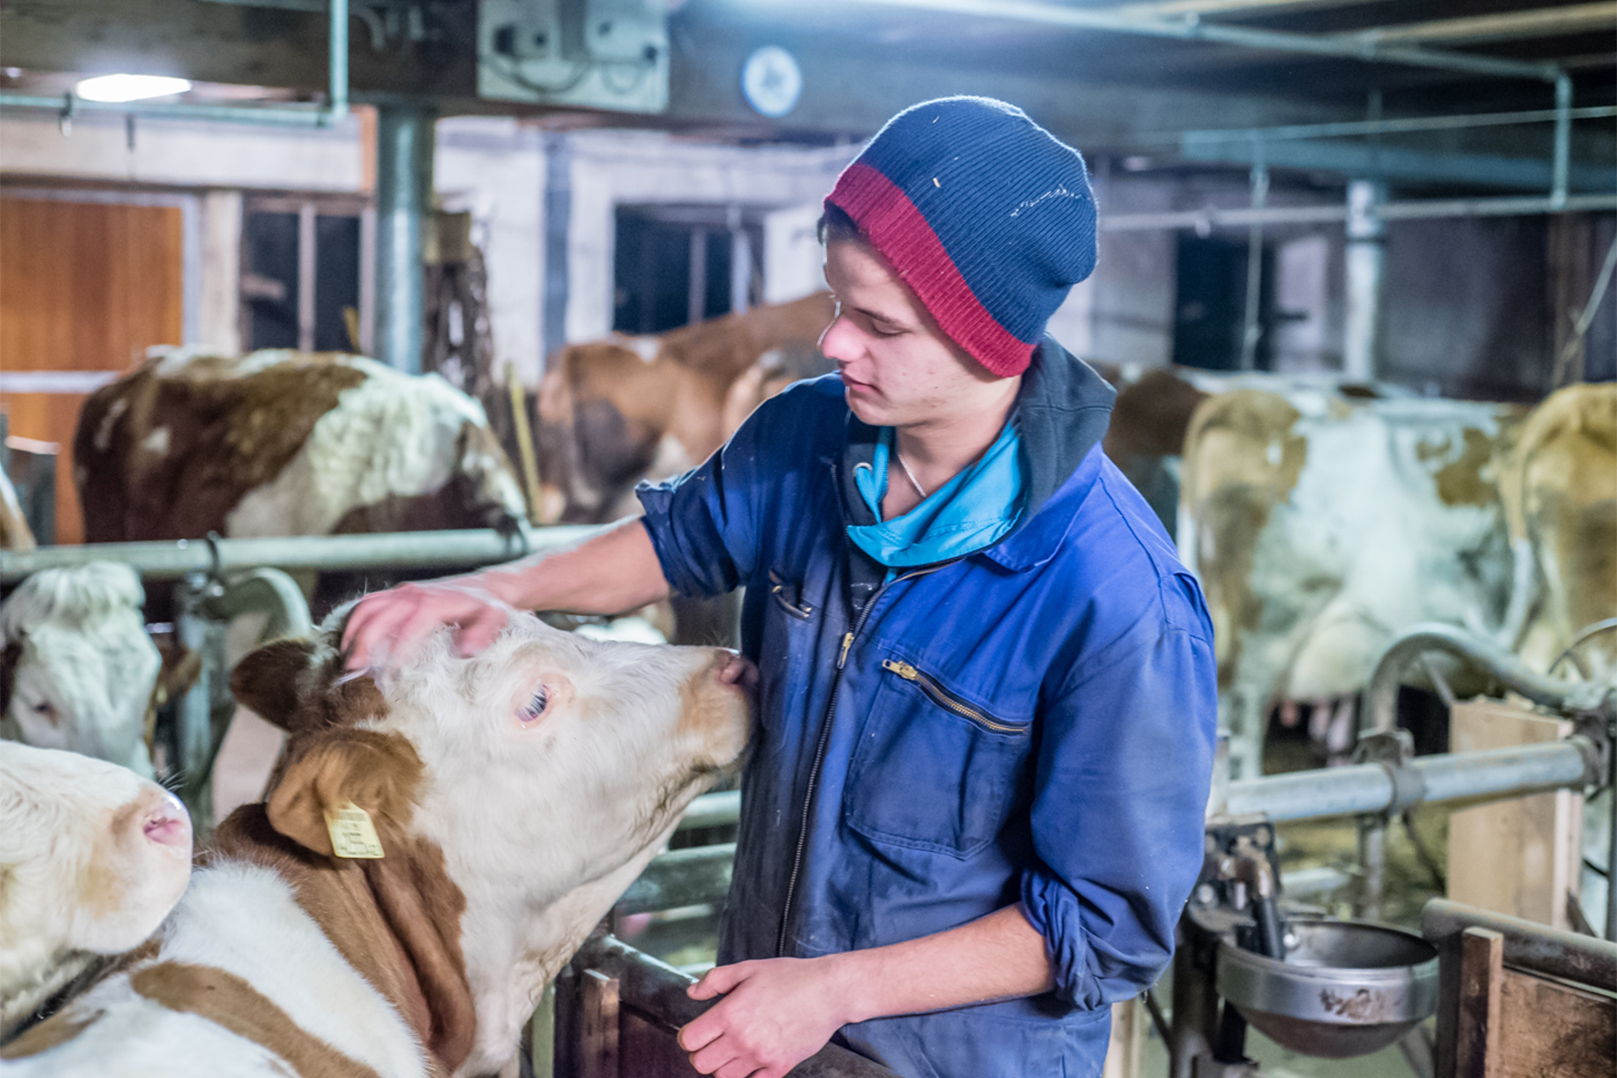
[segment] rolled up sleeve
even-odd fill
[[[1131,997],[1153,983],[1172,956],[1175,925],[1203,860],[1203,818],[1209,790],[1216,725],[1216,668],[1209,629],[1168,626],[1122,640],[1077,671],[1045,711],[1032,813],[1036,863],[1023,874],[1021,892],[1023,913],[1045,939],[1060,997],[1089,1010]]]
[[[733,590],[749,577],[757,560],[759,511],[764,492],[764,468],[759,445],[761,407],[706,463],[674,479],[653,483],[643,482],[635,489],[645,511],[644,522],[666,579],[678,594],[695,597],[713,596]]]

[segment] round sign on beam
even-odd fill
[[[789,114],[799,101],[803,86],[802,73],[794,56],[782,47],[769,45],[758,48],[748,57],[742,72],[742,90],[747,103],[761,115],[774,119]]]

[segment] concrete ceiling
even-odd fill
[[[734,139],[823,141],[867,136],[892,112],[919,99],[946,93],[986,93],[1017,102],[1053,130],[1094,152],[1180,155],[1169,136],[1183,130],[1364,119],[1375,101],[1385,117],[1550,108],[1552,85],[1542,77],[1499,77],[1431,67],[1260,49],[1061,22],[1064,16],[1154,20],[1175,27],[1257,31],[1536,63],[1553,60],[1570,73],[1577,106],[1608,105],[1617,99],[1617,3],[1553,3],[1548,0],[886,0],[670,0],[670,106],[661,116],[619,116],[490,104],[475,98],[475,0],[352,0],[407,27],[416,8],[415,34],[400,31],[376,49],[360,20],[352,25],[351,72],[355,99],[379,101],[397,95],[430,99],[446,112],[513,111],[559,125],[653,126]],[[257,0],[267,6],[197,0],[11,0],[0,7],[0,65],[34,71],[136,71],[317,92],[325,85],[325,16],[307,0]],[[801,103],[782,121],[769,121],[749,110],[738,89],[744,58],[763,43],[787,46],[798,57],[806,85]],[[1541,160],[1548,154],[1549,125],[1487,129],[1388,143],[1409,153]],[[1597,172],[1578,174],[1599,186],[1617,151],[1617,120],[1576,124],[1574,160]],[[1294,166],[1330,169],[1339,142],[1315,159],[1300,151]],[[1464,169],[1427,178],[1465,183]]]

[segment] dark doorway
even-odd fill
[[[1248,244],[1243,241],[1183,234],[1178,237],[1176,256],[1176,299],[1172,361],[1178,364],[1213,370],[1240,370],[1247,286]],[[1253,365],[1254,369],[1272,370],[1272,350],[1268,328],[1272,321],[1274,259],[1272,250],[1266,246],[1262,254],[1258,325],[1260,330]]]

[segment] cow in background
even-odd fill
[[[639,512],[632,491],[638,480],[667,478],[694,467],[715,451],[770,389],[833,369],[814,346],[834,314],[828,293],[818,293],[792,303],[760,307],[647,337],[614,336],[602,342],[568,345],[550,357],[539,397],[539,446],[548,495],[544,522],[597,523]]]
[[[0,736],[44,748],[69,750],[117,763],[149,779],[154,775],[149,749],[149,710],[163,664],[159,650],[147,633],[142,610],[145,594],[135,570],[121,563],[94,562],[78,568],[43,570],[26,578],[0,606]]]
[[[1554,393],[1534,409],[1524,425],[1501,484],[1517,570],[1510,629],[1519,655],[1531,668],[1559,676],[1617,684],[1617,548],[1617,383],[1575,384]],[[1583,837],[1585,867],[1581,882],[1582,905],[1598,929],[1609,880],[1587,866],[1604,864],[1609,847],[1610,787],[1585,805]]]
[[[1232,776],[1258,775],[1268,714],[1281,701],[1339,699],[1362,691],[1381,652],[1397,631],[1420,621],[1449,622],[1492,637],[1501,632],[1511,592],[1511,559],[1497,479],[1524,416],[1517,406],[1424,399],[1354,399],[1316,389],[1281,394],[1252,388],[1212,396],[1197,408],[1187,435],[1182,475],[1178,541],[1181,558],[1202,580],[1213,621],[1219,666],[1221,719],[1231,732]]]
[[[227,537],[291,536],[498,526],[526,514],[522,491],[478,404],[436,376],[408,376],[366,358],[343,354],[267,350],[226,358],[189,348],[156,353],[137,369],[91,394],[82,410],[75,438],[75,478],[84,510],[87,542],[202,538],[212,531]]]
[[[110,956],[136,947],[154,932],[183,893],[191,868],[192,832],[184,808],[169,792],[121,767],[75,754],[0,741],[0,1047],[38,1012]]]
[[[747,700],[719,676],[734,657],[725,652],[591,641],[518,617],[480,657],[458,658],[444,629],[409,667],[354,679],[345,675],[335,624],[315,640],[282,641],[252,654],[237,668],[232,684],[241,702],[288,731],[287,756],[265,803],[241,809],[224,824],[155,944],[37,1028],[34,1043],[11,1047],[17,1078],[162,1074],[171,1078],[307,1075],[484,1075],[506,1067],[542,990],[669,837],[688,803],[739,762],[750,729]]]
[[[0,549],[19,551],[29,551],[36,548],[36,540],[28,524],[14,485],[4,471],[0,471]]]

